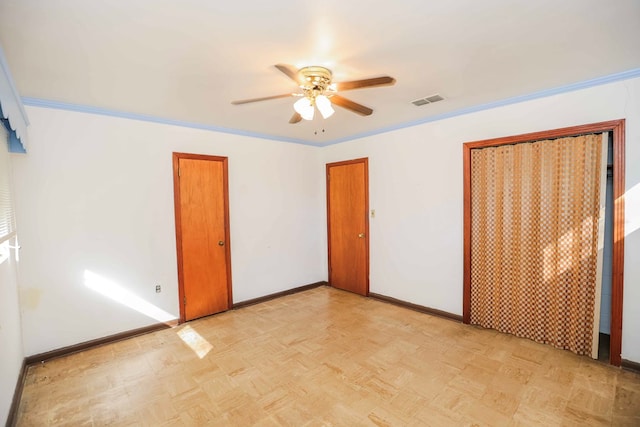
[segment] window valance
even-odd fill
[[[29,122],[13,80],[1,46],[0,47],[0,120],[9,133],[9,151],[14,152],[25,153],[27,146],[27,127]]]

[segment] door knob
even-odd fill
[[[358,236],[359,238],[363,238],[365,237],[365,233],[359,233]]]
[[[224,246],[225,242],[221,240],[218,242],[219,247],[220,246]]]

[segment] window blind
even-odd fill
[[[11,174],[8,142],[9,134],[5,128],[4,123],[0,122],[0,244],[14,236],[16,231],[15,222],[15,216],[12,196],[11,183]]]

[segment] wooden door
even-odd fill
[[[366,296],[369,290],[369,258],[368,211],[368,158],[327,164],[327,202],[328,234],[329,268],[329,282],[332,286]]]
[[[179,153],[173,153],[174,173],[174,190],[177,246],[180,312],[182,322],[228,310],[232,304],[229,235],[227,158]]]

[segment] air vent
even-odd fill
[[[436,94],[423,98],[417,99],[411,102],[415,105],[420,106],[444,100],[444,98],[438,94]]]

